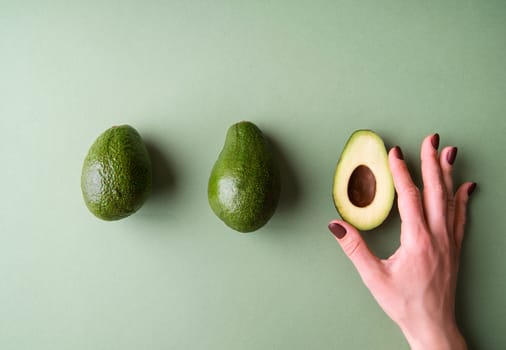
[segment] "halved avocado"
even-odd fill
[[[361,230],[370,230],[382,224],[390,212],[393,204],[395,191],[389,166],[387,152],[383,141],[379,135],[370,130],[357,130],[349,138],[342,152],[336,168],[333,186],[333,199],[336,209],[344,220]]]

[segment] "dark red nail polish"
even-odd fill
[[[437,133],[433,135],[431,139],[432,146],[437,150],[439,146],[439,144],[440,138],[438,133]]]
[[[328,227],[329,229],[336,238],[341,239],[347,234],[346,229],[342,226],[334,222],[333,222],[328,225]]]
[[[476,183],[472,183],[469,187],[467,191],[469,197],[472,193],[473,193],[475,189],[477,184]]]
[[[455,147],[453,147],[447,154],[446,159],[449,164],[452,165],[454,164],[457,154],[458,149]]]
[[[394,154],[396,157],[397,158],[402,160],[404,159],[403,154],[399,146],[395,146],[394,149]]]

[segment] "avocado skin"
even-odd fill
[[[87,207],[98,218],[109,221],[122,219],[136,212],[143,204],[148,197],[152,187],[152,170],[150,158],[144,143],[139,134],[134,128],[128,125],[114,126],[102,133],[95,141],[89,150],[83,164],[81,179],[81,187],[84,200]]]
[[[280,173],[270,144],[256,125],[247,121],[242,121],[233,125],[228,129],[225,142],[222,150],[212,169],[208,185],[208,199],[211,209],[226,225],[235,230],[242,233],[255,231],[266,224],[274,213],[279,200],[280,190]]]

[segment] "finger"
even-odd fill
[[[422,203],[419,190],[414,183],[410,175],[406,164],[403,158],[402,151],[397,145],[389,151],[389,163],[395,187],[398,197],[397,201],[400,215],[402,222],[415,225],[424,224]]]
[[[466,217],[467,207],[468,201],[471,194],[476,188],[476,183],[468,182],[460,186],[456,193],[455,203],[454,230],[455,241],[457,256],[459,256],[461,249],[464,236],[464,229],[466,221]]]
[[[449,233],[453,234],[454,221],[455,209],[455,201],[453,193],[453,182],[452,175],[453,165],[455,161],[457,154],[458,149],[455,147],[446,147],[441,151],[440,160],[440,164],[442,175],[443,180],[446,191],[447,197],[447,225]]]
[[[457,155],[457,151],[458,151],[457,147],[445,147],[441,152],[440,160],[440,164],[441,172],[446,191],[447,194],[453,194],[453,186],[452,173],[453,165],[455,161]]]
[[[343,221],[334,220],[329,223],[328,227],[340,245],[344,252],[355,266],[365,284],[368,286],[372,283],[374,279],[378,278],[381,270],[381,264],[380,259],[373,254],[370,250],[360,234],[353,226]]]
[[[439,162],[437,150],[439,143],[439,134],[434,134],[425,138],[422,144],[421,151],[421,166],[423,183],[424,187],[423,192],[423,200],[425,216],[432,233],[441,232],[441,227],[446,227],[446,208],[447,198],[445,186],[443,182],[441,170]]]

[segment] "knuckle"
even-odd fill
[[[440,181],[436,181],[433,183],[427,184],[424,188],[423,192],[424,194],[424,199],[427,195],[428,196],[433,198],[442,199],[445,203],[448,199],[446,188]]]
[[[433,185],[430,186],[430,191],[440,196],[446,196],[446,190],[442,183],[440,181],[436,181]]]
[[[454,245],[452,243],[452,239],[450,239],[450,236],[447,230],[444,230],[440,235],[440,237],[438,241],[438,249],[445,252],[451,252]]]
[[[432,250],[433,247],[432,240],[431,240],[429,235],[420,235],[422,236],[418,237],[416,244],[416,247],[419,253],[423,253],[424,254]]]
[[[454,213],[456,208],[455,200],[452,198],[448,198],[447,201],[447,208],[449,213]]]
[[[355,256],[357,251],[358,251],[363,243],[361,241],[357,240],[349,240],[345,242],[342,247],[346,255],[350,257],[351,258]]]
[[[403,195],[411,200],[420,200],[421,198],[420,190],[415,186],[406,186],[403,191]]]

